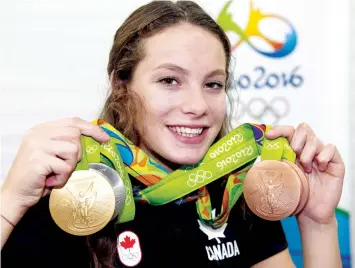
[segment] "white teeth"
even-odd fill
[[[190,137],[197,136],[201,134],[203,130],[203,128],[197,128],[179,127],[173,127],[169,126],[170,129],[175,132],[183,136]]]

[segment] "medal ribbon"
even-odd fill
[[[92,138],[87,136],[82,136],[82,139],[81,139],[83,151],[81,160],[78,162],[75,170],[85,170],[89,169],[89,163],[102,163],[112,168],[116,171],[123,181],[125,188],[125,204],[120,214],[119,218],[119,222],[124,222],[129,221],[133,219],[135,214],[135,208],[131,182],[127,172],[126,173],[125,167],[113,141],[111,140],[107,143],[101,144]]]
[[[173,201],[179,204],[195,200],[199,217],[204,224],[217,229],[226,222],[231,210],[243,192],[243,182],[247,172],[260,155],[261,160],[271,159],[276,160],[285,159],[295,162],[295,155],[285,138],[280,138],[270,141],[264,137],[264,133],[269,127],[264,125],[244,124],[234,129],[224,137],[210,147],[208,151],[201,161],[195,165],[185,165],[170,173],[161,165],[151,158],[142,150],[125,137],[117,130],[101,119],[92,122],[101,127],[110,137],[110,142],[106,144],[100,144],[90,137],[83,138],[85,149],[82,155],[86,154],[87,162],[101,162],[115,169],[123,179],[126,189],[126,200],[125,205],[118,219],[119,224],[134,219],[135,208],[133,200],[145,202],[157,206]],[[221,213],[213,219],[210,196],[205,185],[222,177],[229,174],[223,197]],[[128,174],[140,181],[147,187],[133,196],[131,183]],[[100,154],[90,153],[95,148],[100,148]]]
[[[251,161],[239,170],[237,166],[236,170],[228,178],[223,197],[220,214],[216,217],[212,219],[212,212],[210,197],[206,187],[200,188],[199,197],[196,203],[197,205],[197,210],[200,218],[204,223],[206,225],[216,229],[222,226],[227,220],[231,210],[234,206],[243,192],[243,184],[246,174],[256,161]],[[273,140],[269,140],[264,137],[264,134],[271,126],[262,126],[253,124],[253,128],[257,146],[261,161],[266,160],[278,160],[285,159],[294,163],[296,159],[296,154],[289,145],[288,141],[283,137],[278,138]],[[261,133],[257,130],[262,129],[262,136],[258,135]]]

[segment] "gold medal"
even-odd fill
[[[52,218],[59,227],[66,232],[74,235],[81,236],[90,235],[97,232],[106,226],[108,222],[112,219],[115,211],[115,195],[111,185],[103,174],[97,171],[91,169],[89,170],[80,170],[74,171],[64,187],[60,189],[53,189],[50,196],[49,207]]]

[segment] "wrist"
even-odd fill
[[[320,223],[310,218],[305,216],[301,216],[297,217],[297,219],[298,225],[301,231],[305,231],[309,230],[314,232],[318,231],[322,232],[330,230],[337,230],[338,224],[337,220],[334,213],[334,215],[326,221]]]
[[[1,189],[1,214],[11,225],[16,226],[26,212],[27,212],[28,208],[20,204],[21,203],[17,200],[15,195],[5,189]]]
[[[307,217],[303,216],[297,218],[301,239],[303,254],[304,263],[304,267],[319,267],[328,268],[342,267],[341,261],[341,257],[339,245],[338,232],[338,224],[335,215],[328,220],[319,222]]]

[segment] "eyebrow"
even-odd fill
[[[173,71],[177,71],[186,75],[189,75],[189,71],[177,65],[170,63],[164,63],[155,68],[155,70],[160,69],[168,69]],[[210,72],[205,76],[208,77],[215,75],[221,75],[226,76],[226,74],[225,70],[221,69],[217,69]]]
[[[208,77],[216,75],[220,75],[227,76],[225,70],[221,69],[217,69],[217,70],[212,71],[209,73],[208,73],[206,77]]]
[[[180,72],[186,75],[190,74],[189,73],[188,70],[185,69],[177,65],[169,63],[166,63],[162,64],[155,68],[155,70],[160,69],[167,69]]]

